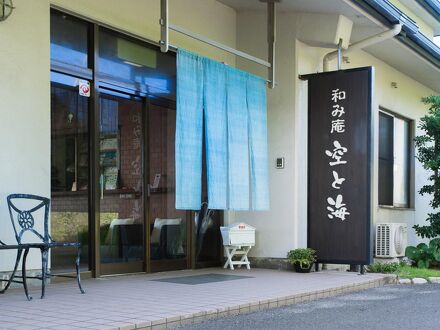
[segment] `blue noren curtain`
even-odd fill
[[[176,142],[176,209],[199,210],[201,205],[202,179],[202,148],[203,136],[205,137],[209,208],[214,209],[247,210],[269,210],[267,144],[266,87],[263,79],[186,51],[179,48],[177,57]]]
[[[228,142],[228,171],[229,177],[228,181],[229,187],[229,209],[236,210],[249,210],[249,154],[248,131],[248,116],[246,94],[247,74],[241,71],[226,66],[227,86],[226,96],[227,100],[227,120]]]
[[[247,99],[249,122],[249,138],[250,160],[251,181],[252,203],[251,210],[269,210],[268,172],[268,162],[267,157],[268,153],[267,138],[267,117],[266,84],[264,80],[258,77],[253,76],[249,76],[247,83]]]
[[[189,209],[196,210],[200,209],[201,202],[202,158],[203,116],[203,62],[201,57],[184,50],[179,49],[177,57],[177,85],[176,106],[177,110],[176,117],[175,159],[176,181],[176,209]]]
[[[227,184],[228,173],[227,132],[226,91],[226,76],[225,65],[208,59],[204,59],[205,89],[204,97],[205,129],[206,159],[209,207],[212,209],[228,209],[227,196],[228,189]]]

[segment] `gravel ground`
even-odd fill
[[[303,330],[312,329],[376,329],[380,330],[395,329],[403,330],[428,329],[440,329],[440,284],[427,284],[425,285],[392,285],[310,302],[229,317],[222,318],[179,328],[180,329],[250,329],[254,330],[261,329],[299,329]]]

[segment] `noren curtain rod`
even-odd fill
[[[275,83],[275,26],[276,22],[275,3],[279,0],[266,0],[268,8],[268,17],[267,21],[268,33],[268,61],[256,57],[218,42],[212,40],[201,35],[170,23],[168,19],[168,0],[161,0],[161,16],[160,20],[161,30],[161,39],[159,42],[162,52],[166,52],[171,48],[177,48],[169,44],[169,30],[172,30],[220,49],[235,55],[246,59],[267,67],[269,78],[266,80],[270,87],[274,89]]]
[[[271,63],[243,52],[230,47],[215,41],[209,39],[197,33],[195,33],[184,28],[175,25],[170,23],[169,25],[169,29],[173,30],[180,33],[218,48],[230,53],[260,64],[269,68],[271,67]]]

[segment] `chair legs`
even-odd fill
[[[14,268],[12,273],[7,284],[6,285],[3,290],[0,290],[0,294],[1,294],[5,293],[14,279],[16,271],[17,271],[18,266],[22,253],[22,249],[18,249],[17,252],[16,260]]]
[[[3,294],[8,289],[10,285],[14,280],[18,266],[23,254],[22,265],[22,275],[16,277],[21,277],[22,281],[17,283],[22,283],[24,288],[25,294],[28,300],[32,300],[32,296],[29,295],[28,287],[27,284],[26,267],[27,258],[30,248],[37,247],[37,246],[33,246],[29,247],[26,246],[18,249],[14,268],[8,281],[4,289],[0,290],[0,294]],[[31,277],[29,278],[35,278],[41,280],[41,299],[45,298],[45,291],[47,282],[47,278],[57,275],[51,275],[48,270],[49,247],[43,246],[38,246],[41,253],[42,268],[42,272],[41,277],[37,276]],[[82,288],[80,272],[80,263],[81,247],[78,247],[77,254],[75,259],[76,277],[77,283],[80,291],[83,295],[85,292],[83,288]],[[59,275],[59,276],[72,278],[74,276],[66,275]]]
[[[42,264],[42,286],[41,299],[43,299],[45,295],[45,289],[47,281],[47,279],[50,275],[48,272],[48,261],[49,249],[47,249],[43,248],[42,250],[41,248]],[[78,286],[81,293],[84,294],[85,292],[82,287],[81,283],[80,270],[80,261],[81,247],[78,247],[77,254],[76,258],[75,259],[76,277]]]
[[[82,287],[81,283],[80,272],[80,261],[81,247],[78,247],[77,252],[76,260],[75,261],[76,271],[76,275],[78,286],[82,294],[86,293],[85,292]]]
[[[29,294],[27,285],[26,270],[26,264],[27,256],[29,252],[29,248],[26,248],[25,251],[23,258],[22,265],[22,280],[25,293],[26,296],[28,300],[32,300],[32,298]]]
[[[48,268],[48,249],[44,248],[41,249],[42,265],[42,284],[41,299],[43,299],[45,295],[45,289],[47,280]]]

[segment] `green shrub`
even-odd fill
[[[367,271],[371,273],[394,273],[398,271],[401,266],[401,263],[395,262],[389,263],[379,262],[375,262],[367,267]]]
[[[305,269],[310,267],[316,260],[316,251],[310,248],[300,248],[298,249],[290,250],[287,255],[288,262],[292,264],[299,263],[300,267]]]
[[[412,260],[413,266],[417,266],[419,268],[429,268],[433,266],[438,266],[440,262],[440,238],[436,238],[431,240],[428,245],[424,243],[419,243],[416,247],[412,246],[408,246],[406,249],[405,254],[408,258]]]

